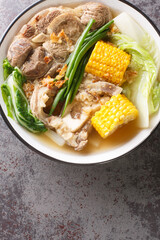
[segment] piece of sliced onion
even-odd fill
[[[48,129],[48,131],[44,133],[47,137],[49,137],[52,141],[56,143],[57,145],[62,146],[65,144],[65,140],[59,135],[55,132],[51,130]]]

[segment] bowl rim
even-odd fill
[[[9,128],[16,137],[26,146],[31,150],[43,157],[47,158],[49,160],[57,162],[62,164],[82,166],[93,166],[107,163],[115,160],[125,156],[129,154],[137,149],[147,140],[148,140],[158,127],[160,124],[160,122],[154,127],[149,136],[144,139],[141,143],[129,151],[119,156],[112,159],[101,162],[93,163],[79,163],[67,162],[63,160],[52,157],[38,150],[23,139],[14,128],[9,121],[6,116],[2,108],[1,103],[0,105],[0,113],[3,119]],[[31,9],[45,1],[47,0],[38,0],[38,1],[30,5],[23,10],[14,18],[5,31],[2,36],[0,40],[0,47],[6,36],[15,23],[18,21],[21,16],[22,16]],[[123,3],[124,3],[137,11],[147,19],[159,36],[160,36],[160,31],[153,21],[140,9],[138,7],[131,3],[126,0],[116,0]]]

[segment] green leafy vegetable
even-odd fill
[[[2,96],[7,108],[8,116],[14,120],[15,119],[14,114],[12,103],[11,95],[10,94],[10,90],[8,85],[6,81],[5,83],[2,84],[1,88]]]
[[[30,131],[34,133],[37,133],[44,132],[47,130],[42,122],[32,115],[30,108],[22,87],[25,80],[25,79],[18,68],[16,67],[15,67],[12,72],[5,81],[2,85],[1,88],[3,98],[6,105],[7,106],[8,116],[18,121],[20,125],[21,125]],[[3,66],[4,67],[4,71],[5,75],[7,73],[7,69],[11,69],[8,64]],[[9,75],[9,70],[8,73]]]
[[[14,68],[15,67],[12,67],[8,60],[9,59],[5,59],[3,62],[3,73],[4,79],[5,81],[12,72],[13,72]]]
[[[149,97],[149,104],[150,114],[155,113],[153,112],[157,112],[160,107],[160,83],[156,81],[156,83],[155,83],[153,88],[151,89],[151,93]]]
[[[155,65],[156,64],[158,70],[160,67],[160,50],[159,52],[158,47],[154,39],[149,34],[145,32],[145,34],[142,39],[141,42],[142,47],[148,51],[152,57],[154,61]]]
[[[116,44],[120,49],[124,50],[129,53],[132,57],[130,66],[138,72],[138,75],[135,80],[130,84],[128,83],[123,86],[124,88],[124,92],[127,96],[139,110],[139,127],[145,128],[149,127],[149,115],[154,111],[152,110],[152,112],[151,113],[150,106],[154,106],[154,110],[158,109],[157,104],[159,104],[157,100],[156,100],[152,97],[150,97],[150,94],[154,93],[155,96],[154,89],[155,86],[158,73],[158,70],[155,64],[153,59],[147,50],[146,50],[141,47],[133,40],[129,37],[125,35],[117,33],[118,34],[113,34],[112,38],[112,42]],[[154,101],[155,102],[151,104],[150,101]]]

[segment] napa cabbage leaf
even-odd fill
[[[149,116],[153,113],[159,109],[160,99],[160,85],[157,80],[158,72],[158,60],[157,55],[155,58],[157,62],[157,67],[155,61],[151,55],[150,55],[149,51],[143,48],[137,43],[133,39],[123,34],[117,33],[113,34],[111,39],[113,43],[114,43],[122,50],[128,52],[131,56],[131,60],[130,67],[137,71],[137,76],[132,83],[125,83],[123,87],[124,88],[124,92],[137,108],[139,112],[139,127],[144,128],[149,128]],[[152,43],[152,52],[154,47]]]

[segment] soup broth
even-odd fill
[[[63,147],[58,146],[57,144],[52,141],[49,137],[44,134],[42,134],[38,136],[36,136],[37,140],[38,141],[39,141],[44,145],[55,149],[59,151],[62,151],[66,153],[72,153],[76,155],[86,155],[103,152],[107,150],[113,150],[118,147],[124,144],[133,138],[138,134],[140,130],[137,126],[137,125],[136,121],[133,121],[124,126],[120,128],[114,133],[105,139],[104,139],[97,133],[95,129],[92,129],[92,130],[89,136],[88,143],[84,149],[78,152],[77,152],[71,147],[65,144]]]

